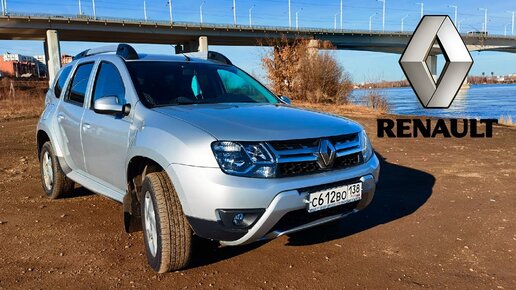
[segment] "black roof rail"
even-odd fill
[[[190,57],[208,60],[219,63],[229,65],[233,65],[231,61],[225,56],[222,54],[218,52],[213,51],[210,51],[206,52],[201,52],[181,53],[186,57]]]
[[[119,56],[127,60],[133,60],[139,58],[137,53],[135,49],[131,46],[127,44],[117,44],[119,45],[105,46],[96,48],[88,49],[80,53],[73,57],[73,61],[85,57],[105,53],[115,52]]]
[[[210,60],[221,63],[229,65],[232,65],[232,62],[224,55],[220,53],[213,51],[208,51],[208,60]]]

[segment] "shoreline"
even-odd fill
[[[386,89],[406,88],[411,88],[411,86],[410,85],[404,86],[383,86],[363,87],[356,84],[352,84],[355,86],[352,90],[367,90]],[[511,83],[468,83],[466,84],[470,86],[475,85],[475,86],[494,85],[500,86],[507,85],[516,85],[516,81]]]

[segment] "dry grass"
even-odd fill
[[[43,109],[44,105],[44,98],[40,97],[38,98],[27,99],[23,99],[13,100],[15,99],[0,100],[0,120],[6,120],[24,118],[29,118],[36,117],[40,115]]]
[[[294,101],[292,105],[312,110],[330,113],[332,114],[345,116],[350,117],[377,117],[383,114],[376,110],[363,106],[351,104],[320,104],[305,102]]]
[[[364,97],[365,102],[369,108],[370,108],[381,113],[386,113],[389,111],[389,107],[386,98],[379,91],[375,90],[370,90]]]
[[[516,127],[516,123],[513,123],[513,121],[511,116],[501,116],[499,119],[498,123],[503,125],[512,126]]]
[[[7,79],[2,79],[0,82],[0,120],[36,117],[40,115],[44,105],[44,99],[45,93],[48,87],[48,81],[18,81]]]

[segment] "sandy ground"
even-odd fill
[[[347,288],[407,288],[516,289],[516,184],[516,132],[515,128],[495,127],[493,139],[375,139],[375,117],[355,118],[365,125],[382,160],[381,180],[374,201],[368,209],[338,222],[264,243],[256,243],[248,246],[219,248],[211,243],[199,242],[192,266],[188,270],[160,275],[154,273],[146,266],[142,234],[125,234],[122,227],[122,207],[117,203],[79,188],[74,196],[54,201],[46,199],[40,185],[35,145],[35,118],[0,121],[0,288],[48,289],[61,288],[83,289],[100,288],[230,288],[234,289]]]

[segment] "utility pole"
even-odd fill
[[[296,30],[300,29],[299,28],[298,16],[299,12],[300,12],[304,9],[303,8],[299,9],[297,12],[296,10],[295,17]]]
[[[462,20],[458,20],[457,27],[457,29],[460,35],[461,28],[461,24],[464,20],[463,18]]]
[[[337,17],[339,14],[340,13],[336,13],[335,15],[334,13],[334,30],[337,30]]]
[[[505,24],[504,29],[504,36],[507,36],[507,26],[510,24]]]
[[[96,21],[96,11],[95,0],[92,0],[93,15],[93,17]]]
[[[203,24],[203,6],[205,3],[205,1],[201,1],[200,8],[200,23]]]
[[[454,24],[457,25],[457,14],[458,6],[456,5],[448,5],[448,7],[453,8],[454,8]]]
[[[343,0],[340,0],[340,28],[342,32],[343,29]]]
[[[168,0],[167,4],[169,9],[169,17],[171,25],[173,23],[172,8],[172,0]]]
[[[486,8],[479,8],[480,11],[484,11],[484,34],[487,34],[487,15],[488,9]]]
[[[373,14],[369,17],[369,32],[372,32],[372,18],[379,13],[375,13]]]
[[[382,16],[382,32],[385,32],[385,5],[386,0],[378,0],[376,1],[381,2],[383,3]]]
[[[515,25],[514,27],[515,19],[515,11],[507,11],[508,13],[512,13],[512,24],[511,35],[514,35],[514,29]]]
[[[144,20],[147,21],[147,15],[146,4],[146,0],[143,0],[144,17]]]
[[[404,20],[410,15],[407,15],[402,18],[401,19],[401,31],[403,34],[404,30]]]
[[[424,3],[422,2],[418,2],[420,3],[416,3],[416,5],[420,5],[421,6],[420,11],[421,11],[420,14],[421,15],[420,18],[422,19],[424,15]]]
[[[81,2],[81,0],[78,1],[79,11],[79,15],[82,16],[83,14]],[[4,0],[2,0],[2,7],[4,6],[3,3]]]
[[[7,0],[1,0],[2,2],[2,13],[4,16],[8,14],[7,4]]]
[[[249,26],[252,27],[252,11],[255,6],[256,5],[252,5],[249,10]]]
[[[291,2],[292,1],[288,0],[288,15],[289,29],[293,28],[292,27],[291,16]]]
[[[237,25],[236,10],[236,0],[233,0],[233,13],[234,23],[235,27]]]

